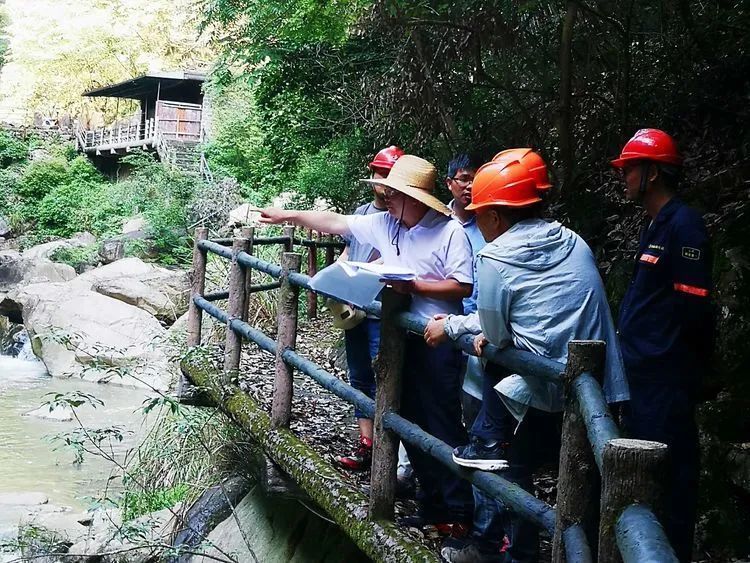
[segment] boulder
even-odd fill
[[[47,420],[60,421],[70,421],[74,419],[74,414],[72,408],[68,406],[58,406],[52,409],[47,406],[43,406],[26,413],[23,416],[35,417]]]
[[[14,302],[21,311],[24,324],[30,336],[35,355],[43,361],[50,375],[58,377],[77,376],[89,381],[167,390],[176,379],[177,369],[165,344],[166,331],[152,315],[138,308],[92,291],[86,285],[74,280],[67,283],[47,283],[24,286],[7,296],[2,305],[9,301]]]
[[[62,282],[72,280],[76,275],[75,271],[70,265],[52,262],[45,257],[45,250],[40,250],[29,257],[26,252],[22,254],[16,251],[5,251],[0,253],[0,291],[8,291],[16,286],[26,284],[48,282]]]
[[[125,244],[124,240],[116,239],[108,239],[101,242],[99,247],[98,254],[103,264],[109,264],[121,259],[124,258],[125,252]]]
[[[173,270],[146,263],[138,258],[131,257],[82,274],[74,283],[77,287],[84,287],[139,308],[151,314],[167,325],[171,325],[183,314],[187,311],[191,285],[188,272],[181,270]]]
[[[228,225],[253,225],[257,223],[260,216],[260,213],[257,207],[247,203],[244,203],[229,212]]]
[[[8,221],[4,216],[0,216],[0,237],[7,238],[11,236],[12,232],[10,225]]]
[[[135,233],[141,233],[145,231],[148,225],[147,221],[141,216],[135,216],[126,220],[123,225],[122,230],[122,234]]]
[[[35,246],[24,251],[23,256],[25,259],[34,260],[42,258],[49,259],[51,254],[63,248],[69,249],[88,246],[96,242],[96,238],[88,232],[77,233],[73,238],[57,240]]]

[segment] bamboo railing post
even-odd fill
[[[192,285],[189,303],[187,329],[187,347],[199,346],[201,342],[202,310],[196,306],[193,300],[194,295],[203,296],[205,288],[205,281],[207,258],[207,252],[199,247],[198,243],[208,237],[208,229],[204,227],[199,227],[195,229],[192,263]],[[176,394],[178,401],[188,402],[194,399],[197,394],[195,389],[180,371]]]
[[[233,376],[238,374],[242,348],[242,336],[234,332],[231,327],[231,319],[241,319],[245,308],[245,274],[244,269],[237,260],[238,253],[248,249],[248,240],[240,237],[234,239],[232,247],[232,259],[229,279],[228,314],[224,358],[224,383],[229,382]]]
[[[281,285],[278,304],[275,370],[275,376],[271,416],[271,420],[273,428],[288,427],[291,414],[291,405],[293,394],[293,369],[285,363],[282,356],[285,350],[295,348],[297,328],[299,288],[289,282],[288,276],[289,272],[298,272],[301,264],[301,254],[288,252],[283,254],[281,262],[282,270]]]
[[[659,519],[664,516],[664,477],[667,473],[668,447],[662,443],[650,441],[627,439],[612,439],[605,445],[602,455],[602,493],[600,511],[598,561],[617,563],[623,561],[616,540],[616,524],[623,511],[629,506],[636,503],[648,506]]]
[[[582,372],[588,372],[600,379],[603,372],[606,354],[606,344],[602,341],[570,341],[568,349],[568,358],[564,375],[565,392],[566,396],[562,430],[562,442],[560,454],[557,495],[557,516],[554,538],[552,562],[565,562],[565,551],[563,541],[563,533],[570,525],[580,525],[584,530],[590,547],[596,541],[599,503],[599,476],[592,449],[589,443],[584,421],[580,413],[578,403],[571,388],[573,382]]]
[[[325,266],[329,266],[333,264],[335,260],[335,248],[329,245],[326,249],[325,254]],[[333,243],[334,241],[334,236],[329,234],[326,238],[328,242]]]
[[[309,229],[308,234],[311,244],[308,249],[307,275],[311,277],[315,276],[317,272],[317,246],[313,240],[314,232]],[[313,291],[307,291],[307,315],[308,319],[313,319],[317,317],[317,294]],[[317,238],[320,239],[320,233],[317,233]]]
[[[396,324],[396,315],[407,307],[409,300],[408,296],[397,293],[392,289],[386,287],[382,293],[381,331],[379,352],[374,365],[376,377],[376,403],[375,408],[369,515],[371,519],[393,519],[397,472],[399,437],[393,432],[384,428],[383,417],[389,412],[399,412],[405,344],[405,330]]]
[[[247,322],[249,317],[249,312],[252,296],[251,288],[252,286],[252,268],[246,267],[244,274],[244,292],[245,300],[242,311],[242,317],[243,322]],[[252,256],[254,250],[253,246],[254,234],[254,227],[241,227],[241,237],[247,239],[247,247],[245,251]]]

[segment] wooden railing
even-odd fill
[[[143,124],[120,124],[105,128],[99,128],[91,130],[84,129],[80,126],[76,128],[76,138],[79,149],[85,152],[102,151],[113,151],[141,146],[145,148],[152,145],[157,131],[157,126],[155,121],[152,117]]]
[[[302,255],[292,251],[297,243],[314,251],[325,242],[315,237],[300,241],[294,237],[294,227],[286,227],[282,237],[254,238],[253,228],[243,228],[242,236],[231,240],[207,241],[207,228],[196,229],[193,259],[193,285],[188,324],[188,346],[200,346],[203,311],[227,325],[223,379],[212,396],[219,401],[226,395],[232,377],[239,369],[243,340],[249,340],[275,355],[275,380],[270,418],[272,428],[288,429],[293,391],[292,369],[298,370],[375,420],[369,516],[374,522],[392,519],[394,514],[397,450],[399,440],[407,442],[502,503],[510,510],[552,534],[554,562],[674,562],[678,561],[655,514],[661,514],[663,495],[661,490],[667,447],[661,443],[620,439],[620,433],[609,412],[600,383],[604,366],[605,343],[600,341],[571,341],[566,365],[521,350],[486,346],[482,357],[520,375],[562,382],[566,392],[556,509],[495,473],[464,469],[452,462],[452,448],[397,414],[405,331],[423,333],[426,320],[404,310],[402,298],[387,287],[382,294],[382,303],[375,302],[361,309],[382,319],[379,356],[374,365],[378,390],[374,401],[295,352],[299,289],[311,291],[310,277],[299,272]],[[261,271],[280,281],[276,341],[247,323],[248,295],[270,288],[251,285],[251,270]],[[208,252],[232,261],[228,291],[204,296],[206,263]],[[268,263],[252,255],[253,247],[263,244],[282,244],[281,265]],[[472,338],[468,334],[455,344],[466,352],[474,355]],[[220,309],[214,301],[228,299],[227,312]],[[308,259],[308,271],[313,275],[317,261]],[[181,392],[188,388],[191,382],[181,381]]]

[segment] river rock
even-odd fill
[[[90,381],[165,390],[176,380],[177,368],[165,345],[166,331],[152,315],[138,308],[92,291],[87,286],[93,283],[90,279],[80,284],[77,279],[67,283],[47,283],[24,286],[6,297],[3,303],[14,301],[22,312],[23,322],[31,338],[34,352],[44,363],[50,375],[58,377],[76,376]]]
[[[49,498],[43,492],[15,492],[13,493],[0,493],[0,507],[5,506],[34,506],[47,504],[49,502]],[[0,512],[4,509],[0,508]]]
[[[24,251],[22,256],[29,260],[35,260],[41,258],[49,259],[51,254],[61,249],[69,249],[88,246],[96,242],[96,238],[91,233],[85,232],[75,234],[73,238],[57,240],[35,246]]]
[[[137,276],[100,279],[92,285],[92,289],[97,292],[137,307],[148,312],[165,324],[170,325],[187,311],[190,291],[190,280],[186,271],[169,270],[149,264],[149,272],[141,273]]]
[[[61,282],[71,280],[76,276],[76,272],[70,265],[53,262],[44,257],[28,258],[26,253],[22,254],[16,251],[5,251],[0,253],[0,291],[7,292],[19,285],[46,282]]]
[[[74,419],[74,414],[72,408],[68,406],[58,406],[52,409],[47,406],[43,406],[26,413],[23,416],[35,417],[47,420],[60,421],[70,421]]]
[[[228,225],[234,226],[235,225],[253,225],[257,223],[260,216],[260,213],[255,206],[253,206],[247,203],[244,203],[229,212]]]
[[[98,251],[98,255],[103,264],[109,264],[124,258],[125,252],[125,241],[118,239],[106,239],[100,245]]]
[[[0,237],[7,238],[12,234],[11,228],[8,220],[4,217],[0,215]]]
[[[126,561],[130,563],[146,562],[155,560],[155,548],[151,545],[168,543],[168,539],[174,522],[174,514],[179,512],[179,506],[144,515],[128,523],[130,529],[139,530],[139,534],[133,534],[133,540],[124,537],[120,530],[121,524],[117,517],[95,518],[88,536],[69,547],[69,553],[82,555],[71,561],[106,563],[122,563]]]
[[[125,220],[121,231],[123,235],[124,234],[140,232],[144,232],[148,225],[147,221],[141,216],[138,215]]]

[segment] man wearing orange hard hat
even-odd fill
[[[500,158],[481,167],[475,177],[469,210],[475,210],[478,225],[488,244],[479,252],[477,265],[478,313],[473,318],[447,319],[446,326],[452,332],[454,319],[464,332],[476,333],[475,350],[479,355],[488,342],[500,348],[513,346],[562,363],[566,362],[568,343],[572,340],[603,340],[608,343],[604,374],[604,392],[608,402],[619,402],[628,398],[621,356],[605,291],[591,250],[577,234],[555,221],[549,222],[541,218],[542,190],[549,189],[532,164],[524,164],[540,158],[537,154],[529,160],[530,149],[519,149],[515,159]],[[526,488],[532,488],[531,473],[538,464],[558,454],[563,394],[559,383],[509,374],[494,387],[503,403],[520,423],[507,452],[509,465],[502,475]],[[446,545],[440,553],[451,563],[486,562],[500,561],[499,553],[504,533],[508,532],[510,543],[508,550],[513,561],[529,562],[538,560],[538,532],[534,525],[512,515],[510,528],[503,520],[508,516],[502,505],[474,487],[475,511],[471,542],[460,549]],[[482,461],[483,450],[474,443],[454,450],[454,462],[471,468]]]
[[[623,173],[625,199],[641,203],[648,217],[641,232],[633,278],[622,303],[619,318],[620,341],[631,391],[631,399],[625,411],[625,426],[632,437],[666,443],[670,450],[670,459],[665,530],[680,561],[691,561],[697,497],[699,459],[698,438],[694,413],[701,375],[708,371],[713,335],[713,318],[711,302],[711,252],[706,227],[700,214],[675,197],[683,161],[675,140],[659,129],[640,129],[624,146],[619,157],[610,163]]]

